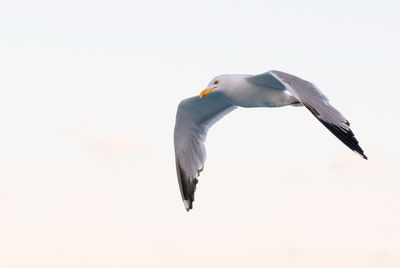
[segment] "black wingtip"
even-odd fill
[[[359,155],[366,160],[368,160],[368,158],[364,153],[363,151],[359,152],[361,151],[353,150],[355,153]]]
[[[319,113],[311,106],[304,102],[303,103],[320,122],[333,134],[340,140],[348,147],[355,152],[365,159],[367,160],[368,159],[364,152],[360,146],[358,141],[355,137],[354,133],[352,132],[350,128],[345,129],[340,126],[333,124],[329,122],[325,121],[319,117]],[[345,125],[350,126],[350,124],[346,119]]]
[[[190,211],[193,207],[194,195],[198,181],[198,179],[196,178],[191,178],[187,176],[181,167],[178,161],[177,162],[177,170],[178,180],[180,188],[181,194],[186,211]]]
[[[184,203],[186,211],[189,212],[193,207],[192,202],[193,204],[193,200],[184,200]]]

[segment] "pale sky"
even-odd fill
[[[400,233],[399,118],[400,2],[396,1],[198,1],[6,1],[0,4],[0,268],[43,268],[214,267],[400,268]],[[258,74],[271,69],[285,71],[311,81],[319,87],[352,124],[352,128],[369,160],[364,160],[344,146],[304,108],[254,109],[238,109],[210,129],[206,145],[208,156],[205,168],[199,179],[193,210],[187,214],[182,203],[175,171],[173,137],[176,109],[180,100],[199,94],[214,76],[225,73]]]

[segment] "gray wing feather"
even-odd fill
[[[174,134],[174,140],[176,165],[178,180],[182,197],[187,210],[192,209],[192,203],[194,200],[194,194],[198,180],[197,178],[202,170],[206,159],[206,152],[204,144],[208,129],[215,123],[225,115],[237,107],[228,102],[219,92],[214,92],[202,98],[198,96],[186,99],[180,102],[177,112]]]
[[[251,77],[251,82],[258,83],[264,83],[264,85],[281,89],[282,88],[275,85],[282,85],[318,119],[324,126],[347,146],[352,150],[359,154],[364,158],[367,159],[367,158],[350,128],[350,124],[342,114],[330,104],[328,98],[312,83],[290,74],[279,71],[273,70],[266,73]]]
[[[280,80],[276,79],[274,75],[270,74],[270,72],[266,72],[268,73],[265,73],[258,75],[251,76],[247,78],[248,81],[254,84],[268,87],[269,88],[280,90],[286,90],[286,88],[285,86]]]

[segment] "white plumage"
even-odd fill
[[[201,92],[200,97],[196,96],[184,100],[179,104],[176,119],[174,134],[174,141],[177,173],[181,194],[186,210],[192,209],[192,204],[194,200],[194,194],[199,174],[203,169],[206,158],[205,142],[208,129],[222,117],[238,107],[277,107],[289,105],[304,106],[327,128],[348,147],[366,159],[365,155],[349,126],[349,122],[334,107],[330,105],[328,100],[316,86],[309,82],[290,74],[278,71],[270,71],[259,75],[224,75],[218,76],[211,81],[206,89]]]

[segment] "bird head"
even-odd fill
[[[224,76],[218,76],[211,80],[206,89],[203,90],[200,94],[200,98],[202,98],[214,91],[221,91],[224,87],[225,82],[224,80]]]

